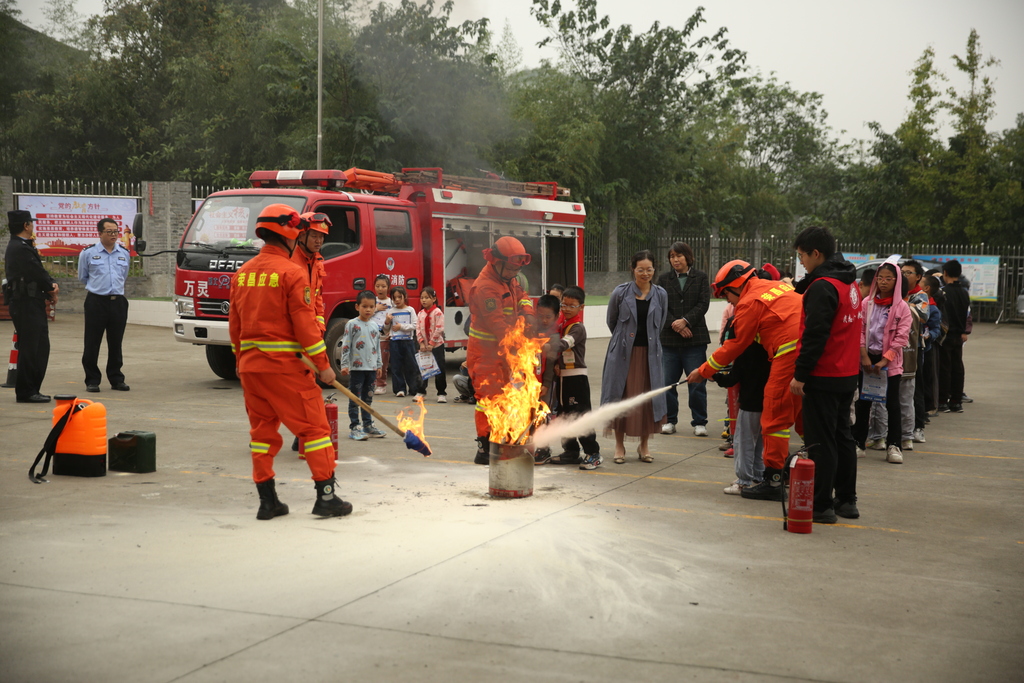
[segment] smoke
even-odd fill
[[[667,391],[677,384],[671,384],[625,400],[614,403],[606,404],[595,410],[578,416],[558,417],[551,422],[538,428],[533,437],[535,448],[547,447],[565,438],[579,437],[594,432],[608,424],[613,420],[660,394]]]

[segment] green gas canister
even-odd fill
[[[148,473],[156,471],[156,438],[153,432],[130,430],[120,432],[109,440],[109,469],[115,471],[137,473]]]

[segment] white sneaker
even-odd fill
[[[405,397],[406,393],[404,391],[400,391],[396,393],[396,397]]]
[[[744,487],[741,484],[734,483],[724,489],[724,493],[728,495],[741,495]]]
[[[381,395],[386,393],[386,388],[384,387],[375,387],[374,392],[372,392],[376,395]]]
[[[705,425],[696,425],[693,429],[694,436],[703,437],[709,436],[708,435],[707,429]]]
[[[667,435],[676,433],[676,426],[671,423],[665,423],[661,429],[661,433]]]
[[[871,440],[866,443],[866,449],[877,450],[882,451],[886,450],[885,440],[880,438],[880,439]]]
[[[886,461],[893,464],[903,464],[903,458],[902,453],[899,447],[894,445],[888,447]]]
[[[858,447],[856,449],[856,453],[858,458],[862,458],[866,457],[866,450]]]
[[[902,441],[902,446],[901,450],[906,451],[914,451],[913,440],[911,439],[906,439]]]
[[[447,403],[447,399],[445,395],[439,395],[437,398],[437,403],[441,404],[446,403]]]
[[[913,431],[912,441],[916,443],[926,443],[926,441],[923,428],[918,428]]]

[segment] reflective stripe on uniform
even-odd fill
[[[323,324],[325,323],[325,320],[323,316],[316,316],[316,319],[318,323]]]
[[[330,437],[326,437],[319,439],[305,442],[304,447],[304,452],[307,453],[326,448],[332,445]]]
[[[497,341],[496,336],[476,329],[470,326],[469,335],[468,336],[487,341]]]
[[[776,432],[770,433],[766,436],[775,437],[788,439],[790,436],[790,430],[788,429],[778,431]]]
[[[326,352],[326,346],[325,341],[321,340],[316,343],[310,346],[305,349],[307,353],[311,356]]]
[[[725,366],[718,363],[715,359],[713,355],[706,361],[713,369],[717,371],[721,371]]]
[[[250,449],[252,453],[265,454],[269,452],[270,447],[269,443],[254,442],[250,442]]]
[[[528,298],[524,298],[519,301],[519,306],[522,307],[531,305],[532,303]]]
[[[240,345],[240,350],[245,351],[255,348],[268,353],[277,352],[299,352],[302,350],[300,346],[297,342],[285,341],[267,341],[243,340]],[[325,351],[326,347],[322,341],[319,344]]]
[[[798,340],[792,340],[794,341],[787,342],[779,346],[774,357],[776,358],[780,356],[784,355],[795,350],[798,344]]]

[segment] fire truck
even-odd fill
[[[316,211],[327,214],[333,224],[322,248],[326,269],[323,294],[327,324],[325,339],[333,367],[338,370],[342,332],[347,321],[356,316],[355,301],[358,292],[372,288],[376,276],[385,274],[392,286],[404,285],[412,305],[418,309],[421,289],[429,284],[436,290],[445,313],[446,346],[451,350],[466,347],[469,285],[485,264],[481,251],[505,234],[517,237],[534,258],[521,272],[527,292],[532,298],[545,294],[552,283],[583,285],[583,241],[584,205],[569,199],[570,191],[552,182],[514,182],[494,177],[476,178],[446,175],[441,168],[407,168],[392,174],[352,168],[348,170],[255,171],[250,177],[251,188],[213,192],[196,211],[184,232],[178,251],[175,280],[173,333],[178,341],[205,346],[207,360],[213,372],[224,379],[235,379],[235,359],[229,345],[228,318],[232,272],[258,253],[262,243],[255,235],[255,219],[268,203],[285,203],[301,213]]]

